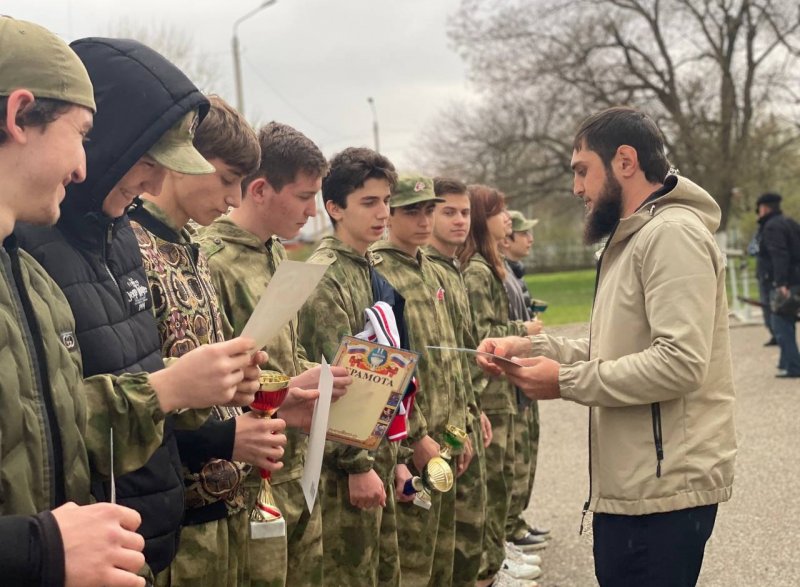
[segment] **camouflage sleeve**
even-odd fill
[[[211,413],[211,408],[204,409],[181,409],[176,411],[171,414],[176,430],[183,430],[185,431],[196,430],[206,423]]]
[[[481,410],[480,396],[486,386],[487,381],[482,370],[478,367],[477,362],[473,359],[468,359],[469,365],[469,372],[471,383],[472,396],[474,400],[475,411],[475,415],[479,417]],[[464,341],[471,340],[471,348],[477,348],[480,341],[477,332],[474,310],[470,307],[471,322],[468,331],[468,338]]]
[[[171,413],[176,430],[195,430],[204,424],[210,416],[211,412],[211,408],[197,409],[192,409],[187,408],[177,410]],[[163,360],[165,368],[168,368],[175,363],[178,359],[177,357],[164,357]]]
[[[110,477],[109,431],[113,426],[115,443],[114,466],[116,476],[136,470],[145,464],[162,441],[165,415],[161,410],[157,396],[149,383],[149,375],[145,373],[116,375],[96,375],[83,380],[82,386],[87,405],[87,428],[85,432],[85,440],[92,474],[105,478]]]
[[[351,321],[340,292],[332,276],[326,275],[306,302],[300,312],[298,325],[299,341],[305,349],[315,357],[323,355],[329,362],[333,360],[340,343],[341,338],[346,335],[353,335],[350,326]],[[364,473],[372,469],[374,460],[369,451],[338,443],[328,442],[326,446],[326,461],[335,462],[337,467],[348,474]]]
[[[412,443],[416,442],[428,434],[428,428],[427,421],[423,412],[419,405],[419,403],[415,402],[408,416],[408,441]]]
[[[496,305],[501,297],[498,293],[496,280],[488,267],[481,264],[470,263],[464,272],[464,276],[471,307],[474,313],[476,330],[480,340],[487,338],[496,338],[514,335],[526,335],[522,321],[500,321]]]
[[[298,340],[296,347],[296,352],[300,373],[315,367],[320,364],[317,357],[311,357],[315,360],[310,360],[307,352],[303,344]],[[328,359],[327,355],[325,359]]]
[[[223,340],[230,340],[235,336],[231,310],[233,306],[230,293],[227,288],[224,279],[224,272],[215,267],[216,263],[209,258],[209,268],[212,280],[217,296],[218,303],[220,311],[221,325],[223,336]]]

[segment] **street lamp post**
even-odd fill
[[[235,85],[237,106],[237,110],[244,116],[244,107],[243,86],[241,68],[240,52],[238,36],[238,28],[241,23],[271,5],[276,3],[277,0],[266,0],[257,7],[235,21],[233,27],[232,45],[234,65]]]
[[[373,135],[374,139],[375,151],[379,153],[380,152],[379,145],[379,131],[377,111],[376,112],[375,102],[373,97],[368,97],[367,101],[370,105],[373,117]]]

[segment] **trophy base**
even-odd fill
[[[282,517],[267,521],[250,521],[250,537],[252,540],[256,540],[281,537],[286,536],[286,524],[284,518]]]
[[[432,506],[431,498],[425,495],[421,492],[416,495],[414,499],[413,504],[426,510],[430,510]]]

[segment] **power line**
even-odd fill
[[[261,73],[249,59],[245,55],[244,60],[258,79],[278,98],[288,107],[307,123],[322,131],[330,137],[337,138],[345,136],[343,132],[336,132],[314,121],[301,111],[288,99],[271,84]]]

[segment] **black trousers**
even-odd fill
[[[717,504],[664,513],[634,516],[595,513],[593,520],[595,572],[600,587],[695,587],[703,561],[705,545],[713,530],[717,511]]]

